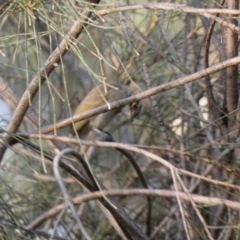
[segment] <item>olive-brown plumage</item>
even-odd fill
[[[118,83],[111,83],[112,87],[105,85],[101,85],[97,86],[90,91],[87,95],[77,107],[73,115],[77,115],[89,110],[99,107],[106,104],[106,103],[110,103],[127,97],[132,94],[132,90],[128,87],[122,85]],[[80,121],[75,123],[74,126],[80,138],[86,138],[91,130],[94,128],[100,129],[104,129],[115,116],[121,111],[121,107],[114,109],[109,111],[98,115],[91,118]],[[136,113],[133,114],[136,115]]]

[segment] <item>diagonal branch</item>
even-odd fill
[[[86,7],[81,13],[82,19],[75,21],[73,25],[68,33],[59,45],[49,57],[41,68],[32,80],[21,98],[9,124],[7,127],[7,133],[3,135],[3,137],[0,142],[0,161],[1,161],[6,149],[6,146],[10,139],[8,133],[15,133],[19,127],[28,109],[28,108],[39,89],[44,83],[46,79],[57,66],[61,59],[67,52],[70,46],[74,44],[76,39],[77,39],[84,28],[85,23],[83,22],[88,22],[89,17],[91,13],[90,9]],[[90,2],[99,3],[99,1],[94,0]]]
[[[240,57],[236,57],[226,61],[216,64],[206,69],[204,69],[196,73],[188,75],[188,76],[177,79],[171,82],[167,83],[161,85],[147,90],[133,96],[116,101],[88,111],[70,118],[63,120],[53,126],[48,126],[41,129],[38,131],[42,134],[49,133],[55,129],[59,129],[67,126],[73,123],[73,122],[77,122],[97,115],[105,112],[109,111],[109,107],[112,110],[120,107],[125,106],[131,103],[136,102],[149,97],[171,89],[176,88],[183,85],[200,79],[210,74],[217,72],[230,66],[240,64]]]

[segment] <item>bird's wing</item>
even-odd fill
[[[75,111],[74,114],[74,116],[81,113],[85,112],[94,108],[96,108],[105,104],[108,99],[107,98],[107,93],[104,92],[103,86],[98,87],[100,88],[95,88],[91,90],[78,106]],[[78,132],[89,120],[90,119],[86,119],[75,123],[75,127]]]

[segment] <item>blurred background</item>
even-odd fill
[[[215,22],[206,14],[198,14],[196,8],[213,9],[239,9],[239,2],[230,0],[226,3],[217,1],[140,1],[101,1],[94,7],[82,1],[42,0],[19,0],[17,1],[0,1],[0,77],[13,93],[11,98],[1,91],[0,114],[0,128],[6,128],[17,105],[15,99],[19,99],[52,53],[66,37],[73,24],[77,21],[83,21],[81,13],[86,6],[91,12],[89,21],[85,20],[85,25],[75,43],[71,45],[39,90],[30,105],[34,111],[41,127],[56,123],[71,116],[75,108],[93,87],[104,81],[115,81],[125,85],[132,84],[142,91],[171,82],[238,55],[238,15],[208,13],[224,20],[226,24],[222,25],[219,21]],[[116,116],[107,128],[116,142],[141,145],[146,150],[164,159],[175,167],[196,175],[180,174],[176,184],[169,168],[157,161],[140,153],[130,152],[138,165],[150,189],[189,193],[187,202],[169,194],[156,196],[151,198],[152,209],[151,222],[146,221],[148,211],[146,197],[141,195],[117,198],[127,213],[144,232],[149,228],[148,239],[240,239],[239,230],[239,207],[202,200],[201,197],[214,197],[221,200],[226,199],[235,203],[239,201],[239,114],[238,67],[233,66],[187,84],[160,93],[140,102],[142,106],[141,113],[131,122],[128,114],[124,111]],[[47,172],[43,170],[42,159],[43,149],[48,149],[48,145],[45,141],[35,140],[41,147],[39,152],[21,143],[8,147],[1,162],[1,188],[0,229],[1,239],[73,239],[84,239],[70,210],[52,215],[26,233],[23,229],[35,219],[65,201],[52,170],[52,162],[45,160]],[[144,188],[138,176],[126,157],[114,149],[98,147],[89,161],[93,173],[106,188],[125,189]],[[121,239],[95,201],[91,201],[75,205],[76,210],[84,226],[92,239]],[[69,195],[73,199],[86,191],[72,175],[61,169],[61,174]],[[38,132],[39,128],[30,124],[24,119],[17,133]],[[56,131],[56,136],[69,136],[69,126]],[[125,5],[126,9],[121,12],[111,12],[111,9]],[[179,4],[191,7],[192,11],[187,13]],[[192,201],[192,193],[196,194],[195,205]],[[131,9],[132,4],[137,4],[139,9]],[[105,14],[103,10],[109,10],[110,14]],[[234,24],[237,30],[231,30]],[[207,179],[216,180],[209,183]]]

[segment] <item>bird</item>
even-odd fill
[[[76,108],[73,116],[80,114],[87,111],[101,106],[130,96],[133,94],[133,90],[129,87],[121,84],[117,82],[113,82],[115,83],[102,84],[95,87],[91,90]],[[73,130],[71,136],[73,136],[76,132],[80,139],[89,139],[88,135],[93,129],[97,129],[101,131],[106,127],[107,127],[111,120],[121,111],[122,107],[118,107],[120,108],[113,109],[106,112],[87,119],[82,120],[73,124]],[[141,107],[138,102],[134,102],[129,105],[131,113],[131,121],[139,114]]]

